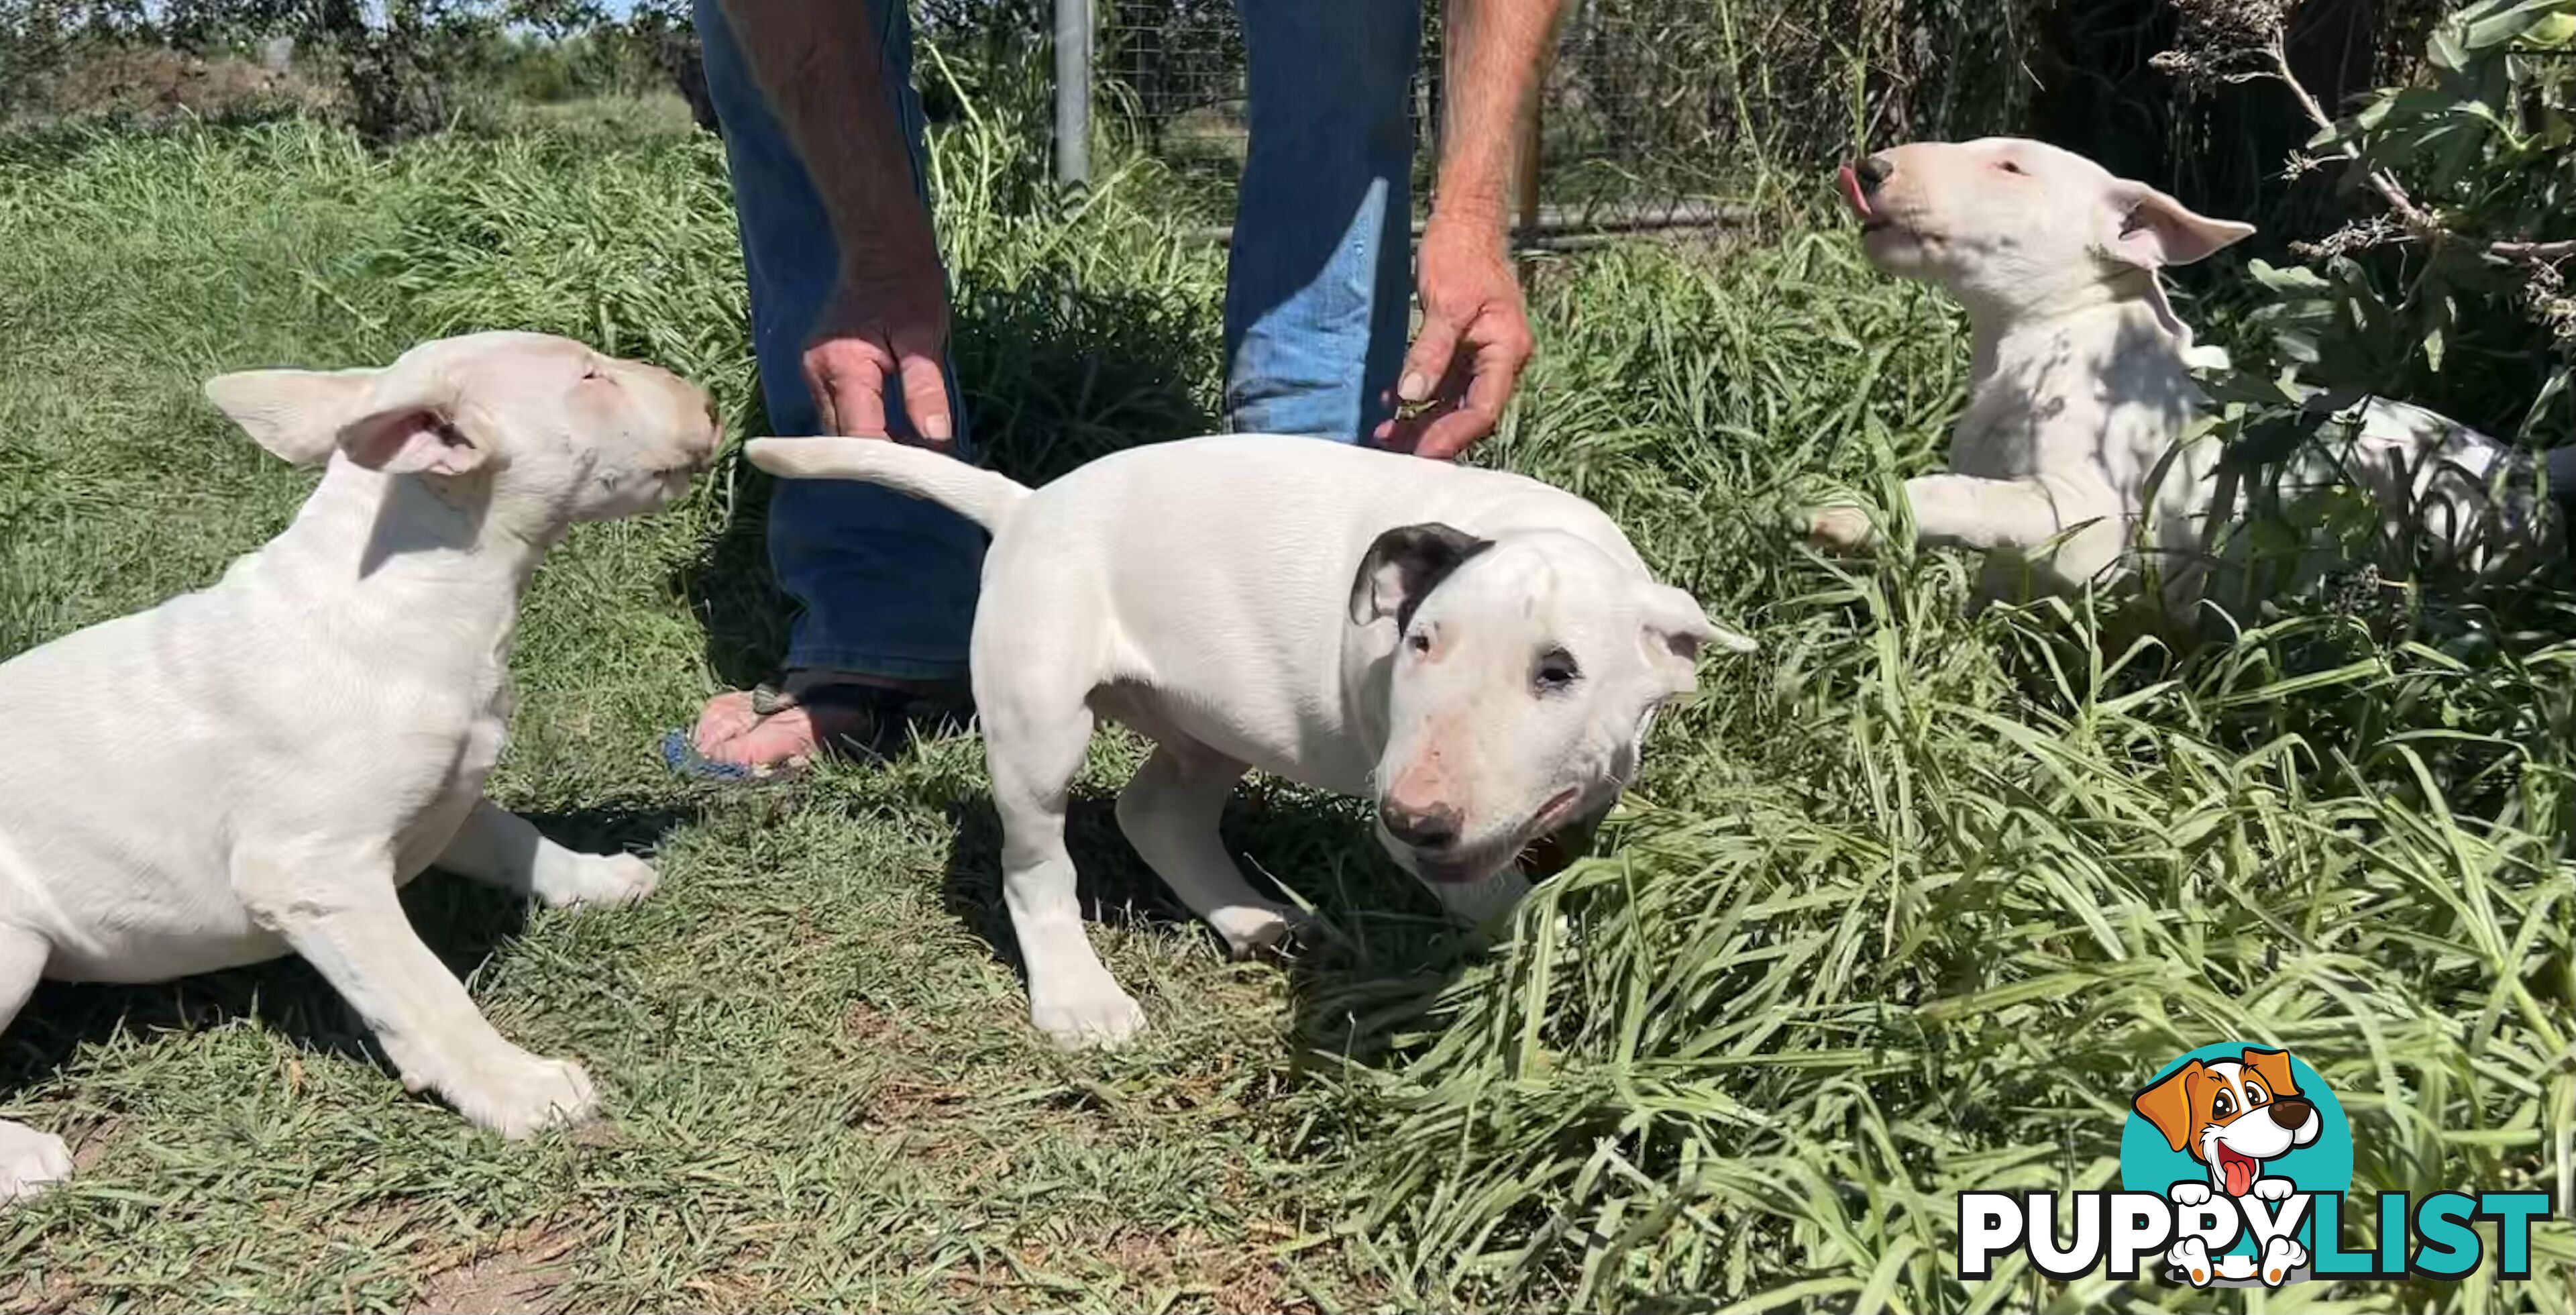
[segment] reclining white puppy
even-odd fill
[[[632,903],[654,888],[655,872],[639,858],[573,854],[481,797],[512,707],[507,663],[520,602],[542,555],[576,521],[640,513],[668,503],[712,457],[720,437],[704,394],[675,375],[543,335],[492,333],[426,343],[381,370],[244,372],[212,379],[206,395],[273,454],[329,469],[290,527],[205,589],[47,643],[0,665],[0,718],[17,750],[0,758],[0,1027],[21,1009],[40,979],[144,984],[300,952],[369,1024],[410,1089],[431,1088],[472,1121],[513,1136],[587,1115],[595,1098],[577,1064],[534,1057],[500,1037],[406,919],[396,888],[432,864],[559,906]],[[63,1142],[20,1124],[0,1122],[0,1203],[69,1174]]]
[[[2192,334],[2174,315],[2156,271],[2197,261],[2253,233],[2251,225],[2205,218],[2148,185],[2117,178],[2088,159],[2035,141],[2002,138],[1899,146],[1842,170],[1844,198],[1861,222],[1864,254],[1882,271],[1939,284],[1968,310],[1974,339],[1970,406],[1953,431],[1949,473],[1911,479],[1904,488],[1920,542],[1988,552],[1981,601],[2018,593],[2024,566],[2039,591],[2066,593],[2140,563],[2132,550],[2144,522],[2146,550],[2156,557],[2169,616],[2186,617],[2207,581],[2203,538],[2220,455],[2212,442],[2175,446],[2206,400],[2191,378]],[[2548,516],[2528,498],[2529,458],[2422,408],[2373,401],[2348,456],[2353,476],[2383,510],[2383,531],[2417,537],[2432,557],[2500,564],[2531,543]],[[1848,551],[1868,542],[1871,522],[1857,507],[1830,507],[1813,514],[1808,529],[1819,544]],[[2576,448],[2549,454],[2549,485],[2576,491]],[[2313,460],[2285,483],[2297,491],[2333,482],[2336,473]],[[2489,482],[2502,470],[2519,492],[2497,504]]]
[[[1586,500],[1526,478],[1304,438],[1229,435],[1153,445],[1102,458],[1034,491],[987,471],[891,441],[825,438],[754,440],[745,450],[755,465],[782,476],[864,479],[948,506],[993,532],[971,646],[972,679],[1004,835],[1005,896],[1028,973],[1032,1021],[1061,1044],[1118,1043],[1144,1022],[1087,942],[1063,835],[1067,792],[1100,714],[1127,723],[1159,746],[1118,799],[1120,826],[1147,863],[1241,955],[1280,940],[1295,911],[1255,892],[1221,844],[1217,822],[1230,790],[1249,768],[1375,802],[1381,843],[1456,913],[1481,920],[1526,892],[1516,859],[1537,838],[1597,819],[1631,778],[1654,708],[1693,689],[1696,654],[1708,643],[1750,652],[1753,641],[1715,626],[1684,591],[1656,582],[1617,527]]]

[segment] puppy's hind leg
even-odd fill
[[[485,799],[480,799],[436,860],[437,865],[466,877],[561,908],[616,907],[635,903],[651,893],[659,880],[651,864],[630,854],[591,855],[574,852],[542,836],[532,824]]]
[[[1094,715],[1077,691],[1065,690],[1061,671],[988,680],[978,653],[976,691],[1003,838],[1004,895],[1026,971],[1032,1023],[1063,1047],[1116,1046],[1142,1028],[1145,1016],[1103,965],[1089,943],[1078,900],[1076,871],[1064,841],[1067,794],[1093,732]]]
[[[1164,740],[1119,796],[1116,813],[1123,832],[1149,865],[1197,915],[1216,929],[1236,958],[1245,958],[1283,942],[1303,916],[1301,911],[1258,895],[1223,846],[1218,823],[1226,800],[1247,766],[1192,742]]]
[[[73,1165],[66,1145],[57,1137],[14,1122],[0,1120],[0,1207],[22,1200],[71,1175]],[[31,930],[0,923],[0,1031],[4,1031],[35,990],[51,951],[46,938]]]

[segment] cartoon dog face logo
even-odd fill
[[[2136,1095],[2132,1107],[2164,1136],[2172,1150],[2186,1151],[2210,1169],[2211,1187],[2235,1198],[2252,1194],[2269,1199],[2288,1194],[2288,1181],[2263,1178],[2262,1163],[2315,1141],[2323,1125],[2315,1106],[2298,1094],[2287,1051],[2248,1049],[2239,1060],[2190,1061]]]

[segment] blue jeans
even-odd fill
[[[1238,0],[1249,57],[1250,126],[1225,302],[1227,427],[1355,442],[1381,422],[1404,348],[1409,314],[1412,128],[1407,106],[1420,28],[1418,0]],[[963,676],[984,541],[980,530],[946,510],[869,485],[836,481],[779,481],[768,509],[769,552],[781,586],[799,604],[786,663],[912,681]],[[840,259],[826,212],[783,130],[772,115],[716,0],[695,0],[709,90],[722,126],[749,284],[753,341],[773,433],[819,433],[818,411],[802,379],[801,349],[836,279]],[[911,29],[903,0],[866,0],[911,156],[913,189],[927,207],[921,107],[911,84]],[[960,456],[974,456],[952,366],[948,382]],[[899,437],[910,432],[892,395],[888,413]]]

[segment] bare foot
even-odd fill
[[[706,704],[693,736],[697,752],[710,761],[745,767],[800,767],[810,763],[824,746],[869,739],[875,720],[865,707],[835,700],[810,707],[800,703],[775,707],[774,698],[745,690],[719,695]],[[765,715],[760,707],[772,707]]]

